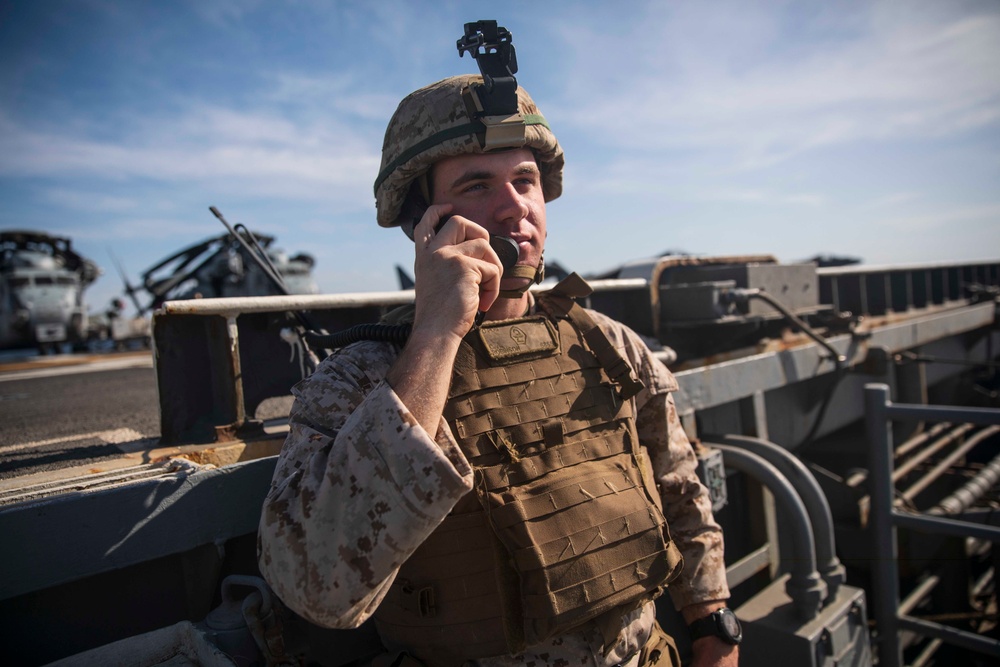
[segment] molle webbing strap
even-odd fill
[[[539,305],[554,315],[558,314],[569,318],[582,333],[588,345],[614,382],[619,386],[622,400],[628,400],[640,392],[644,385],[634,374],[631,367],[588,313],[573,300],[588,295],[593,291],[575,272],[555,286],[550,292],[540,295],[538,301]]]
[[[622,424],[618,427],[597,437],[559,447],[547,449],[525,458],[516,465],[482,467],[478,471],[487,487],[494,488],[518,485],[536,477],[546,470],[565,467],[613,455],[621,446],[621,442],[629,437],[628,431]]]
[[[453,377],[451,394],[460,397],[484,387],[494,387],[533,382],[549,378],[558,377],[580,369],[581,364],[562,355],[534,360],[529,364],[520,364],[512,366],[497,366],[485,368],[461,368]],[[587,368],[600,369],[595,359],[590,365],[583,366],[585,373]],[[456,366],[460,363],[456,358]]]
[[[517,403],[548,399],[553,396],[566,394],[557,394],[558,384],[564,379],[573,384],[573,390],[579,391],[577,383],[584,387],[610,382],[602,368],[595,367],[581,370],[578,374],[566,375],[557,374],[532,380],[517,391],[522,395],[516,397]],[[497,391],[478,393],[470,393],[453,400],[452,407],[456,418],[461,419],[467,416],[484,411],[511,405],[511,397],[503,395],[503,389]]]
[[[635,598],[637,594],[636,588],[641,588],[634,583],[638,579],[645,579],[651,576],[663,580],[670,574],[665,550],[650,552],[647,548],[643,556],[588,581],[584,581],[547,595],[525,595],[523,606],[526,621],[539,627],[560,626],[570,630],[581,619],[577,614],[588,606],[581,606],[581,601],[588,604],[591,618],[593,612],[602,613]]]
[[[548,543],[539,545],[537,549],[527,548],[518,551],[513,554],[515,562],[521,570],[528,571],[545,567],[550,567],[558,563],[567,549],[574,553],[584,553],[588,545],[601,538],[606,534],[611,534],[620,528],[622,524],[628,525],[633,523],[637,525],[648,518],[649,510],[645,506],[630,514],[623,517],[616,516],[613,518],[591,526],[570,535],[565,539],[554,540]],[[630,534],[622,540],[635,539],[635,535]]]
[[[489,519],[518,575],[518,597],[523,612],[525,642],[529,646],[562,633],[623,604],[650,597],[666,581],[678,562],[669,556],[669,536],[662,513],[650,499],[634,457],[619,443],[612,455],[581,464],[544,470],[520,483],[490,488],[484,482],[476,485],[486,500]],[[527,467],[529,459],[493,467],[515,469]],[[503,480],[497,469],[492,478]],[[477,469],[478,479],[486,479]]]
[[[627,505],[637,497],[644,500],[644,490],[638,477],[630,478],[621,468],[628,454],[617,454],[617,466],[604,466],[585,477],[577,477],[567,481],[564,486],[548,489],[545,493],[511,501],[491,513],[491,521],[495,527],[506,529],[526,522],[532,517],[546,517],[548,529],[556,529],[562,538],[582,528],[580,523],[566,522],[566,517],[572,515],[568,510],[598,498],[616,496],[615,505],[607,510],[613,513],[605,519],[615,516],[622,516],[635,509],[647,507],[645,502],[632,508]],[[532,535],[533,526],[526,526],[525,531],[526,544],[543,544],[545,535]],[[628,526],[622,525],[621,529],[627,533]],[[594,521],[599,521],[600,517],[594,516]]]
[[[608,420],[614,418],[618,411],[616,406],[607,406],[608,387],[597,386],[588,388],[576,394],[564,394],[514,404],[504,401],[503,392],[493,396],[498,399],[495,407],[481,413],[457,419],[461,438],[503,428],[508,428],[528,423],[568,416],[574,413],[583,414],[597,418],[603,416]]]
[[[523,456],[536,454],[537,450],[546,445],[547,432],[544,425],[534,423],[518,425],[496,431],[496,436],[499,442],[516,443],[516,451]],[[598,417],[610,415],[610,410],[593,409],[572,417],[564,417],[561,421],[565,433],[575,433],[593,426]],[[497,447],[486,438],[470,438],[461,445],[472,463],[478,463],[472,459],[497,453]],[[622,419],[631,418],[630,403],[625,403],[613,417]],[[464,439],[461,427],[455,430],[457,436]],[[538,443],[535,447],[530,445]]]

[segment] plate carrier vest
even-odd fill
[[[573,629],[610,623],[616,634],[622,614],[657,596],[682,567],[682,558],[671,540],[649,463],[636,435],[633,397],[642,387],[628,363],[574,298],[590,294],[590,287],[575,273],[548,292],[537,295],[541,315],[486,323],[467,334],[457,356],[445,417],[475,472],[475,490],[460,500],[450,514],[403,565],[374,618],[384,644],[391,650],[405,649],[431,666],[461,665],[464,660],[515,653]]]

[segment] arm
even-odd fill
[[[646,387],[636,398],[638,434],[650,457],[673,540],[684,557],[684,567],[679,577],[668,588],[676,608],[680,610],[687,624],[725,606],[729,596],[724,559],[724,547],[721,529],[714,519],[707,490],[696,476],[697,459],[677,414],[672,394],[678,387],[676,379],[651,353],[635,332],[604,317],[602,325],[629,360]],[[735,667],[738,661],[738,649],[714,637],[704,637],[693,643],[694,667]]]
[[[433,227],[453,209],[449,203],[430,206],[414,230],[415,255],[414,276],[416,286],[415,315],[412,332],[400,356],[388,373],[387,380],[418,421],[427,429],[437,429],[446,401],[455,357],[462,339],[472,327],[477,311],[488,311],[498,295],[502,266],[489,244],[489,234],[481,227],[457,215],[435,232]]]
[[[695,472],[697,461],[677,415],[672,394],[653,395],[641,410],[638,425],[640,439],[650,452],[654,473],[660,486],[664,510],[674,540],[685,559],[685,565],[680,576],[668,589],[676,606],[688,624],[725,606],[729,593],[723,556],[724,547],[721,529],[714,519],[707,490],[699,481]],[[702,637],[692,644],[693,659],[692,667],[727,666],[735,667],[738,663],[738,647],[727,644],[717,637]]]
[[[329,358],[311,378],[296,387],[296,401],[290,416],[290,432],[277,464],[272,485],[264,504],[259,533],[259,565],[266,579],[285,604],[315,623],[329,627],[357,627],[375,611],[400,566],[472,486],[471,470],[445,426],[431,439],[387,384],[378,380],[392,362],[390,346],[365,343]]]
[[[478,309],[488,309],[498,292],[499,262],[488,244],[487,232],[459,217],[434,234],[433,227],[450,206],[431,206],[415,231],[416,318],[410,338],[397,359],[388,345],[358,344],[329,358],[311,378],[297,386],[297,399],[290,418],[290,429],[264,506],[260,527],[259,562],[266,579],[286,604],[310,620],[328,627],[355,627],[368,618],[381,602],[401,565],[445,517],[457,501],[472,488],[472,472],[441,416],[449,387],[455,354]]]

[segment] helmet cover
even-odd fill
[[[415,180],[426,174],[434,163],[445,158],[465,154],[481,154],[497,149],[524,147],[532,148],[541,173],[544,200],[548,202],[558,197],[562,190],[563,152],[557,140],[527,92],[519,86],[517,90],[519,115],[504,120],[501,124],[507,126],[512,120],[517,130],[513,136],[500,130],[501,139],[499,144],[491,138],[490,117],[480,120],[474,106],[476,101],[473,88],[484,80],[478,75],[461,75],[442,80],[413,92],[401,101],[386,130],[382,151],[380,172],[375,184],[377,219],[380,226],[387,227],[399,226],[401,208]],[[519,133],[523,119],[523,135]]]

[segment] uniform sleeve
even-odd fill
[[[680,609],[691,604],[728,599],[729,595],[724,558],[724,545],[722,532],[713,515],[708,491],[696,475],[697,461],[694,450],[684,431],[677,413],[672,394],[678,387],[676,379],[664,365],[652,355],[645,343],[631,329],[599,315],[598,320],[611,339],[630,363],[646,387],[636,396],[638,436],[649,454],[672,538],[684,558],[684,566],[680,575],[668,588],[676,608]]]
[[[728,599],[729,595],[724,558],[724,546],[721,528],[714,519],[707,489],[702,485],[696,473],[697,459],[679,420],[671,393],[651,395],[639,412],[637,425],[640,441],[646,446],[660,490],[665,515],[674,541],[684,558],[684,566],[679,577],[668,588],[677,610],[695,603]]]
[[[374,612],[391,584],[400,566],[472,487],[472,470],[444,422],[433,439],[416,421],[383,378],[396,355],[390,345],[365,343],[350,347],[326,360],[314,374],[294,388],[295,400],[289,419],[289,434],[280,454],[270,489],[264,503],[259,531],[258,560],[262,574],[282,601],[297,613],[319,625],[335,628],[357,627]]]

